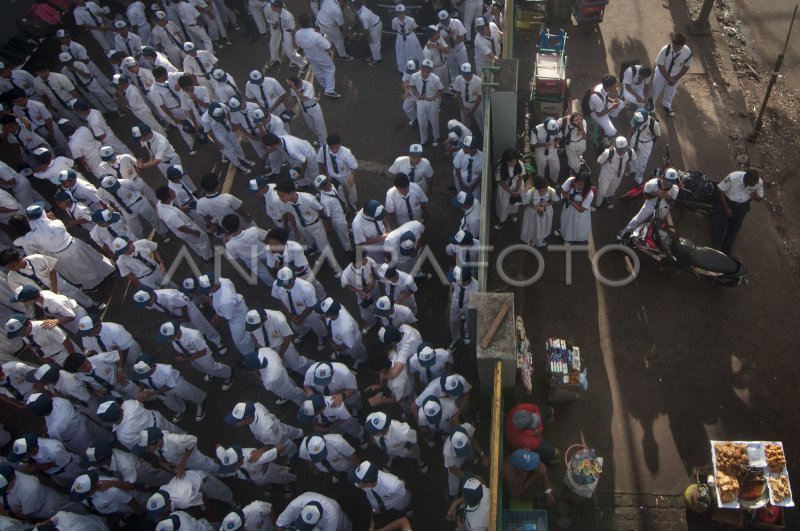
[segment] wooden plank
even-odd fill
[[[498,359],[495,363],[492,402],[492,430],[490,442],[490,473],[489,484],[491,504],[490,506],[489,531],[497,531],[500,527],[499,517],[501,510],[498,503],[500,484],[499,480],[502,467],[500,460],[501,442],[501,436],[503,429],[502,398],[502,362]]]
[[[496,316],[480,343],[481,348],[486,349],[490,343],[506,315],[511,310],[511,302],[506,302]]]

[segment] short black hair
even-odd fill
[[[407,175],[403,173],[398,173],[393,180],[393,185],[398,188],[406,188],[410,186],[410,181]]]
[[[202,177],[200,183],[204,191],[209,192],[213,192],[218,188],[219,184],[219,179],[217,175],[213,173],[208,173]]]
[[[166,76],[167,74],[166,68],[160,65],[153,67],[152,72],[154,78],[159,78],[163,76]]]
[[[680,46],[685,45],[687,41],[685,35],[679,32],[674,34],[672,38],[672,42],[673,46]]]
[[[330,146],[335,145],[341,145],[342,141],[341,136],[337,134],[333,133],[333,134],[328,135],[326,139],[326,144]]]
[[[301,81],[298,77],[294,76],[290,76],[286,79],[294,85],[297,86],[297,85],[301,85]]]
[[[184,76],[179,77],[178,82],[179,87],[184,88],[194,85],[193,84],[192,78],[188,75],[184,75]]]
[[[21,255],[17,249],[12,248],[8,248],[0,251],[0,266],[5,266],[12,263],[17,262],[21,257]]]
[[[14,87],[5,93],[5,98],[9,101],[13,101],[19,98],[26,97],[28,96],[22,88]]]
[[[0,118],[0,125],[4,125],[14,123],[16,123],[17,119],[16,115],[11,114],[7,114],[1,117]]]
[[[262,143],[266,146],[271,146],[275,145],[280,144],[280,138],[273,133],[269,133],[262,138]],[[267,115],[270,113],[264,113]]]
[[[234,214],[226,214],[221,221],[221,225],[224,230],[230,233],[236,232],[241,227],[241,221],[238,215]]]
[[[86,361],[86,357],[82,353],[78,352],[73,352],[66,358],[63,365],[63,369],[70,373],[76,373],[84,363]]]
[[[548,181],[543,177],[539,176],[536,176],[533,181],[533,185],[536,190],[539,190],[543,188],[547,188],[549,185]]]
[[[610,87],[614,86],[617,82],[617,78],[613,75],[609,74],[606,74],[601,78],[601,82],[604,87]]]
[[[642,78],[649,78],[652,74],[653,72],[651,67],[647,66],[643,66],[639,71],[639,76]]]
[[[165,185],[160,187],[155,190],[155,194],[159,201],[163,201],[169,199],[170,197],[170,190],[168,186]]]
[[[277,183],[275,188],[276,192],[280,192],[289,194],[295,192],[296,188],[294,182],[289,179],[285,179]]]
[[[298,20],[299,25],[303,28],[309,28],[311,23],[309,15],[305,13],[303,13],[299,15]]]
[[[289,236],[288,232],[285,228],[281,227],[275,227],[268,232],[267,240],[275,240],[285,245],[288,241]]]
[[[760,170],[756,168],[749,168],[749,169],[745,171],[744,178],[745,181],[749,181],[756,180],[756,181],[760,178],[761,174]]]

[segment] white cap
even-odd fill
[[[471,63],[465,62],[460,67],[460,69],[461,73],[465,74],[470,73],[472,72],[472,68],[470,64]]]
[[[102,178],[102,179],[100,183],[102,188],[110,188],[112,187],[118,183],[117,178],[112,175],[107,175]]]
[[[95,327],[95,323],[91,316],[88,315],[83,317],[79,320],[79,330],[84,331],[90,330]]]
[[[392,303],[388,296],[380,296],[375,303],[377,310],[387,312],[392,308]]]
[[[128,56],[123,59],[121,63],[123,67],[129,67],[137,65],[137,60],[130,56]]]
[[[226,77],[226,73],[223,69],[219,68],[214,68],[211,73],[212,77],[216,80],[220,80]]]
[[[626,148],[628,147],[628,143],[627,139],[623,136],[617,136],[614,142],[615,144],[615,148],[619,149]]]
[[[277,273],[276,280],[284,282],[287,282],[294,278],[294,274],[290,267],[282,267]]]
[[[303,523],[310,525],[316,525],[320,520],[322,516],[319,506],[309,503],[302,508],[300,512],[300,517]]]
[[[237,453],[235,448],[231,447],[218,446],[215,451],[216,456],[219,462],[223,465],[232,465],[238,462],[239,458],[239,454]]]
[[[309,437],[307,444],[307,450],[310,455],[318,455],[326,449],[326,443],[323,437],[316,435]]]
[[[422,145],[418,144],[412,144],[409,148],[409,154],[420,155],[424,154],[423,153],[423,149]]]
[[[456,450],[461,450],[465,448],[469,444],[470,440],[466,433],[462,431],[455,431],[451,437],[451,443],[452,447]]]
[[[378,411],[369,414],[366,420],[367,424],[368,424],[377,432],[383,431],[386,427],[388,419],[385,413]]]
[[[151,296],[149,292],[144,290],[140,290],[135,292],[133,296],[133,300],[138,303],[144,303],[149,301]]]
[[[178,331],[174,323],[169,321],[163,323],[160,327],[159,331],[162,336],[169,337],[174,336]]]
[[[314,186],[319,189],[328,181],[328,177],[326,175],[320,174],[314,180]]]
[[[188,53],[195,50],[196,48],[195,44],[189,41],[188,41],[183,44],[183,50]]]
[[[246,324],[253,325],[257,325],[262,323],[262,319],[260,313],[256,310],[251,310],[246,313],[246,319],[245,317]]]
[[[421,62],[421,66],[422,66],[433,69],[433,62],[429,59],[425,59]]]
[[[116,252],[127,247],[128,243],[128,241],[120,237],[116,237],[112,242],[111,245],[112,251]]]
[[[634,114],[633,118],[635,122],[639,123],[643,123],[645,120],[643,113],[640,111],[636,111]]]
[[[113,157],[116,153],[115,149],[111,146],[109,145],[105,145],[100,148],[99,153],[102,159],[104,157],[109,158]]]
[[[113,26],[115,29],[119,30],[123,29],[127,27],[127,23],[121,19],[119,20],[114,21]]]
[[[555,132],[559,129],[559,125],[557,120],[555,119],[549,119],[551,120],[547,120],[546,127],[547,130],[551,132]]]
[[[395,12],[398,13],[404,13],[406,10],[405,6],[403,4],[399,4],[395,6]]]
[[[406,64],[406,69],[410,71],[418,69],[417,68],[417,63],[414,61],[416,60],[410,59],[412,60],[408,60]]]
[[[57,29],[55,36],[58,38],[64,38],[70,35],[68,31],[63,29],[59,29],[58,31]]]
[[[225,113],[225,109],[221,106],[217,107],[216,107],[211,111],[211,115],[216,118],[218,118],[224,115]]]
[[[73,483],[71,490],[76,493],[81,494],[86,493],[90,491],[92,487],[92,483],[91,478],[88,474],[83,474],[77,477]]]
[[[448,19],[450,16],[449,12],[445,10],[441,10],[438,12],[438,16],[439,20],[443,20],[441,21]]]
[[[477,17],[474,22],[475,27],[478,28],[482,27],[486,25],[486,22],[484,18],[482,17]]]
[[[154,16],[156,19],[157,20],[163,20],[167,18],[167,16],[165,12],[163,11],[157,10],[159,11],[155,11]]]
[[[63,52],[58,55],[59,62],[66,63],[74,60],[73,56],[69,53],[67,52]]]
[[[249,79],[253,81],[257,81],[263,79],[263,74],[258,70],[252,70],[249,75]]]
[[[210,275],[205,274],[198,277],[197,282],[198,286],[202,289],[204,288],[206,289],[210,288],[213,283],[212,279],[208,276]]]

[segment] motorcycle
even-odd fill
[[[677,170],[679,178],[679,194],[672,206],[673,211],[677,211],[682,214],[686,212],[699,212],[707,215],[712,213],[714,209],[714,197],[716,193],[716,184],[707,177],[703,172],[696,170]],[[669,147],[667,144],[660,169],[656,168],[653,172],[653,178],[662,175],[665,170],[672,167],[670,159]],[[644,183],[632,187],[622,198],[626,199],[636,198],[643,195]]]
[[[712,248],[696,246],[691,240],[679,236],[667,226],[666,222],[654,216],[650,221],[639,226],[631,233],[623,238],[621,244],[631,248],[658,261],[683,269],[689,270],[699,278],[704,278],[725,286],[735,286],[747,283],[747,268],[738,260]]]

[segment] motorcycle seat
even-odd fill
[[[705,247],[697,247],[689,240],[685,238],[679,238],[673,247],[674,253],[694,266],[704,270],[726,274],[733,274],[739,272],[740,266],[737,262],[718,250]]]

